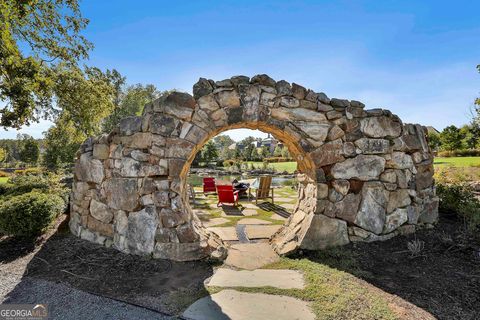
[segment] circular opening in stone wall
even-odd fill
[[[286,234],[299,233],[291,223],[300,224],[304,218],[315,211],[316,197],[315,171],[313,162],[309,160],[293,137],[274,128],[263,126],[261,130],[253,129],[247,124],[237,124],[212,133],[205,141],[197,146],[190,156],[182,171],[181,177],[185,209],[190,212],[194,220],[201,222],[200,226],[215,234],[225,243],[231,244],[236,243],[275,242],[276,236],[283,243]]]

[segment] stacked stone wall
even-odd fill
[[[266,75],[258,75],[252,78],[238,76],[220,81],[201,79],[193,87],[193,96],[186,93],[174,92],[165,95],[145,107],[143,116],[123,118],[114,131],[107,135],[87,139],[78,152],[72,194],[70,228],[75,235],[129,253],[179,260],[201,259],[210,255],[219,258],[225,256],[225,247],[220,239],[206,230],[189,207],[186,190],[186,179],[190,165],[197,151],[211,138],[223,131],[234,128],[259,129],[272,134],[285,143],[298,162],[299,174],[298,202],[292,215],[270,242],[283,255],[299,248],[318,249],[345,244],[351,241],[371,241],[387,239],[398,234],[413,232],[419,226],[436,222],[438,215],[438,204],[433,181],[433,157],[427,143],[426,129],[420,125],[405,124],[388,110],[378,109],[366,110],[362,102],[331,98],[325,95],[282,80],[277,82]]]

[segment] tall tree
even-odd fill
[[[81,143],[86,139],[86,135],[75,127],[74,122],[66,117],[59,117],[54,125],[46,132],[44,141],[45,145],[45,153],[43,157],[43,164],[50,170],[55,170],[61,167],[71,165],[74,161],[76,151],[78,150]]]
[[[6,160],[7,156],[7,150],[3,148],[0,147],[0,163],[2,163]]]
[[[115,99],[113,112],[104,120],[103,127],[103,132],[110,132],[118,123],[122,118],[133,115],[140,115],[143,111],[143,109],[146,104],[151,102],[159,97],[161,93],[154,85],[150,84],[145,85],[139,84],[129,86],[125,89],[122,89],[119,85],[121,81],[125,82],[125,78],[115,77],[113,82],[115,89]],[[117,91],[119,87],[121,91]]]
[[[463,148],[462,147],[462,139],[463,137],[460,131],[456,126],[452,125],[447,127],[440,133],[441,148],[444,150],[451,151],[455,150]]]
[[[208,163],[217,159],[218,158],[218,154],[217,149],[214,143],[210,140],[204,145],[201,151],[201,157],[204,162]]]
[[[57,94],[57,64],[65,64],[69,66],[76,66],[79,60],[88,58],[88,52],[94,46],[81,35],[81,31],[87,26],[88,20],[82,17],[77,0],[5,0],[0,2],[0,99],[4,104],[0,109],[0,126],[18,128],[33,121],[38,121],[41,117],[50,118],[55,114],[53,97]]]
[[[24,162],[32,165],[37,163],[39,156],[40,153],[39,146],[38,142],[32,137],[28,135],[24,134],[25,135],[19,135],[19,137],[21,141],[20,160]]]

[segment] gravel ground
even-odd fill
[[[87,293],[62,284],[27,277],[22,279],[17,285],[5,298],[3,304],[32,303],[40,303],[48,305],[50,319],[98,319],[109,320],[134,319],[138,320],[147,319],[177,319],[143,308],[106,298]],[[4,298],[0,296],[0,302]]]

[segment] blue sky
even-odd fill
[[[109,1],[85,0],[80,3],[84,16],[91,20],[85,34],[95,45],[88,63],[103,68],[115,68],[125,75],[129,83],[153,83],[160,89],[176,89],[189,92],[200,76],[219,80],[240,74],[251,76],[261,73],[267,73],[277,80],[283,79],[301,84],[316,91],[321,91],[332,97],[361,100],[370,108],[381,107],[389,109],[400,116],[404,122],[416,122],[442,129],[449,124],[461,125],[468,122],[474,98],[480,94],[480,76],[475,67],[480,61],[480,2],[473,1],[272,1]],[[51,124],[44,122],[22,130],[37,137]],[[2,137],[15,137],[15,131],[1,132]]]

